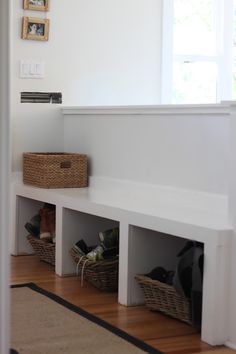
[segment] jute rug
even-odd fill
[[[15,349],[20,354],[107,354],[141,354],[146,353],[157,354],[161,354],[161,352],[100,319],[77,307],[69,303],[61,298],[38,287],[34,283],[12,286],[12,334],[11,347]]]

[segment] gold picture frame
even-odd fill
[[[30,40],[47,41],[48,41],[49,37],[49,20],[47,19],[36,18],[28,17],[23,17],[22,26],[22,39]]]
[[[49,11],[50,0],[23,0],[23,8],[26,10],[45,11]]]

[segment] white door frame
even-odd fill
[[[10,29],[9,22],[9,0],[1,0],[0,3],[0,82],[0,354],[5,354],[9,353],[9,286],[9,246],[8,242],[9,238],[9,224],[8,220],[9,216],[9,194],[10,160],[10,116],[9,112],[10,106],[9,102],[10,98],[9,79],[9,42],[10,44],[9,35],[10,37],[9,30]]]

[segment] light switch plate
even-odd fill
[[[27,60],[21,60],[20,63],[20,78],[25,79],[43,79],[45,76],[45,65],[43,61]]]

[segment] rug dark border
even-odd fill
[[[86,311],[77,306],[70,303],[58,296],[39,287],[33,283],[26,283],[24,284],[12,285],[11,288],[16,288],[27,287],[43,295],[48,297],[63,306],[76,313],[89,320],[111,332],[142,350],[150,354],[163,354],[163,353],[140,340],[134,337],[114,326]]]

